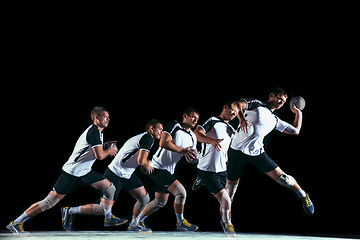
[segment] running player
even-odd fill
[[[223,106],[221,114],[217,117],[210,117],[204,124],[197,126],[194,132],[197,137],[198,141],[203,143],[200,154],[199,164],[197,165],[198,177],[204,183],[207,188],[220,203],[220,210],[222,217],[221,226],[222,226],[226,236],[236,236],[236,234],[230,218],[231,201],[228,193],[225,189],[226,181],[227,159],[228,159],[227,154],[230,143],[235,133],[234,128],[229,123],[229,121],[233,120],[238,113],[237,105],[230,102]]]
[[[104,107],[98,106],[91,111],[91,118],[93,122],[82,134],[78,139],[72,154],[62,168],[62,173],[55,184],[53,188],[45,199],[33,204],[22,214],[16,219],[7,225],[7,229],[17,236],[29,236],[31,233],[24,231],[23,226],[24,222],[42,212],[46,211],[54,206],[69,193],[77,187],[82,182],[94,188],[103,192],[100,204],[94,205],[94,211],[105,216],[104,226],[111,226],[120,225],[126,222],[127,220],[117,218],[113,216],[111,211],[114,201],[115,188],[113,184],[102,175],[92,170],[91,168],[96,159],[103,160],[109,155],[114,156],[119,152],[112,147],[104,151],[103,146],[103,131],[108,125],[110,120],[108,111]],[[65,214],[68,208],[61,211],[63,217]],[[67,222],[67,219],[63,219],[63,224]]]
[[[114,159],[105,171],[104,176],[114,184],[116,188],[114,199],[116,199],[122,189],[123,189],[130,193],[137,201],[134,206],[133,211],[133,218],[137,217],[138,215],[144,208],[149,201],[149,197],[142,183],[134,173],[135,169],[140,165],[144,168],[147,174],[151,173],[153,169],[147,159],[155,139],[159,140],[162,133],[163,127],[159,120],[151,119],[146,126],[146,131],[131,138],[125,142]],[[72,218],[72,214],[91,214],[94,208],[92,203],[81,207],[81,212],[79,207],[73,207],[69,209],[66,218],[70,220],[65,224],[71,228]],[[138,226],[135,230],[139,230]]]
[[[248,162],[255,165],[260,171],[266,174],[278,183],[294,191],[301,200],[306,213],[310,215],[314,214],[314,207],[307,193],[301,188],[296,180],[291,176],[285,173],[264,151],[263,142],[264,137],[274,129],[287,134],[298,135],[302,125],[302,113],[295,105],[290,107],[291,111],[295,114],[295,119],[292,125],[283,121],[272,112],[279,109],[285,104],[287,98],[287,94],[283,89],[277,88],[271,92],[268,101],[265,103],[255,99],[242,99],[236,102],[239,109],[238,119],[239,117],[239,126],[231,143],[228,154],[229,160],[227,174],[228,172],[226,187],[232,200],[237,189],[244,165]],[[254,131],[249,131],[251,127]]]
[[[150,165],[154,168],[153,172],[149,175],[156,183],[155,192],[155,199],[147,204],[144,210],[135,218],[132,221],[129,228],[134,228],[144,221],[146,217],[153,213],[165,205],[168,200],[169,194],[172,193],[175,197],[174,206],[177,222],[177,229],[181,231],[196,231],[199,227],[190,223],[183,216],[185,200],[186,200],[186,191],[182,184],[173,176],[177,162],[184,156],[187,161],[190,162],[195,158],[195,153],[190,149],[195,149],[197,142],[195,135],[191,129],[195,126],[199,118],[199,114],[198,110],[191,108],[184,110],[182,125],[176,121],[170,122],[165,128],[160,139],[159,148],[153,157]]]

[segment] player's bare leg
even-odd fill
[[[148,194],[145,189],[143,185],[142,187],[137,188],[129,191],[129,192],[137,201],[134,206],[133,211],[133,218],[136,218],[143,210],[148,203],[150,199]]]
[[[41,201],[38,202],[33,204],[21,215],[18,218],[11,222],[7,225],[7,229],[17,236],[28,236],[31,234],[28,232],[24,231],[23,225],[25,221],[37,215],[42,212],[47,210],[56,205],[65,195],[63,195],[59,194],[54,191],[51,191],[46,198]]]
[[[314,207],[310,199],[308,194],[303,190],[302,189],[296,180],[291,176],[283,172],[281,168],[279,167],[278,167],[272,171],[266,173],[268,176],[281,185],[290,189],[297,194],[298,197],[302,200],[303,206],[304,209],[307,214],[312,215],[314,212]]]
[[[103,192],[103,196],[100,200],[100,204],[87,204],[82,206],[72,207],[62,207],[61,211],[63,226],[66,231],[71,231],[72,219],[74,214],[81,214],[104,215],[104,226],[107,227],[114,226],[118,226],[123,224],[127,222],[127,218],[118,218],[112,215],[112,207],[115,201],[113,199],[116,190],[113,184],[107,179],[102,180],[94,183],[91,186],[95,189]]]
[[[149,216],[155,212],[162,207],[165,206],[168,200],[169,194],[165,193],[155,192],[155,196],[154,200],[148,203],[145,207],[142,212],[139,213],[137,217],[133,218],[128,228],[128,231],[137,231],[145,233],[149,233],[153,231],[152,230],[146,227],[144,223],[144,220]]]
[[[225,189],[222,189],[221,191],[213,195],[219,201],[220,205],[220,213],[222,217],[222,219],[220,222],[226,236],[233,237],[237,236],[236,235],[233,224],[231,223],[230,212],[231,206],[231,202],[232,202],[228,193]]]

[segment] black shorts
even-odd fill
[[[149,175],[152,180],[156,183],[155,190],[155,192],[164,193],[170,194],[168,193],[170,193],[167,189],[173,182],[177,180],[169,171],[165,170],[158,169],[154,168],[154,171]]]
[[[264,152],[257,156],[253,156],[247,155],[243,153],[240,151],[229,148],[228,153],[227,179],[233,181],[238,180],[241,176],[244,167],[246,163],[250,163],[254,165],[258,168],[259,171],[264,173],[269,172],[277,168],[279,166]]]
[[[56,193],[64,195],[69,193],[78,187],[81,183],[82,182],[86,184],[91,186],[94,183],[104,180],[106,178],[102,175],[92,170],[88,173],[85,175],[81,177],[77,177],[69,174],[62,170],[62,174],[60,175],[53,188],[53,189]]]
[[[214,173],[216,172],[203,171],[199,169],[197,169],[198,175],[202,181],[205,185],[205,186],[210,192],[213,195],[219,192],[225,188],[226,183],[226,179],[227,175],[226,171],[224,172]]]
[[[142,182],[140,181],[138,177],[134,174],[131,175],[130,179],[122,178],[118,176],[114,173],[108,168],[105,171],[104,175],[109,181],[113,183],[116,188],[116,190],[114,198],[115,199],[117,198],[121,190],[123,189],[128,192],[132,190],[143,186]]]

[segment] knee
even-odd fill
[[[111,201],[115,200],[114,198],[116,190],[116,188],[113,184],[112,182],[111,184],[108,188],[103,191],[103,198]]]
[[[37,203],[39,206],[41,210],[41,211],[45,211],[51,208],[57,204],[60,200],[60,199],[55,196],[54,196],[50,194],[46,197],[46,198],[41,201],[40,201]]]
[[[148,203],[149,203],[150,199],[149,195],[147,193],[145,196],[138,198],[137,197],[137,201],[135,205],[135,208],[139,210],[143,210]]]
[[[281,185],[286,187],[290,187],[294,186],[296,182],[294,178],[290,175],[287,174],[283,172],[279,177],[279,179],[275,180],[275,181]]]
[[[176,186],[173,192],[173,193],[175,197],[174,203],[175,202],[177,204],[184,204],[186,199],[186,191],[184,187],[182,186],[184,185],[178,184],[180,185]]]

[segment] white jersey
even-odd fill
[[[199,163],[197,166],[197,168],[203,171],[216,172],[214,173],[223,172],[227,170],[227,166],[226,164],[228,159],[227,154],[230,143],[235,133],[235,129],[231,125],[216,117],[210,117],[203,125],[199,125],[205,132],[206,136],[216,139],[224,139],[220,144],[222,148],[221,148],[219,152],[210,144],[201,143],[202,149],[201,147],[200,156]]]
[[[126,141],[124,145],[123,145],[114,159],[109,165],[108,168],[119,177],[129,179],[137,167],[139,166],[138,161],[139,150],[144,150],[150,152],[154,142],[153,138],[148,132],[144,132],[133,137]]]
[[[245,138],[243,137],[245,133],[241,131],[239,126],[233,139],[231,143],[230,147],[235,150],[239,150],[246,154],[251,156],[255,156],[259,155],[264,152],[263,144],[263,140],[268,133],[275,129],[282,132],[286,129],[289,124],[278,117],[265,105],[267,104],[255,99],[244,99],[247,103],[247,107],[244,113],[247,119],[253,126],[253,133]]]
[[[165,127],[163,132],[167,133],[171,138],[171,142],[180,147],[186,148],[189,147],[196,149],[197,139],[191,128],[188,133],[181,125],[178,121],[172,121]],[[160,147],[157,151],[153,156],[151,164],[152,167],[158,169],[166,170],[173,174],[174,174],[176,165],[183,155],[180,153],[173,152]]]
[[[63,166],[62,170],[69,174],[77,177],[81,177],[85,175],[90,172],[93,164],[96,159],[93,149],[94,147],[103,145],[103,132],[100,131],[96,125],[93,124],[87,128],[82,134],[77,141],[74,149],[71,155],[68,160]]]

